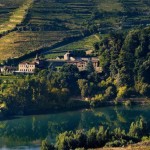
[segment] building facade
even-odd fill
[[[91,61],[96,72],[102,72],[102,70],[100,66],[99,65],[99,61],[93,60],[79,60],[75,61],[68,61],[67,63],[69,64],[76,65],[80,72],[81,71],[86,71],[87,69],[88,62]]]
[[[36,66],[37,64],[33,62],[22,62],[24,63],[20,63],[19,66],[19,72],[28,73],[34,73],[34,72],[36,68]]]
[[[102,72],[102,68],[100,67],[100,63],[98,58],[96,57],[87,57],[89,56],[85,57],[87,56],[83,57],[74,57],[74,55],[69,52],[68,51],[65,55],[60,57],[60,56],[55,59],[57,60],[51,60],[54,62],[58,61],[62,61],[64,63],[75,65],[76,65],[80,72],[81,71],[86,71],[87,69],[88,62],[91,61],[96,72],[100,73]]]

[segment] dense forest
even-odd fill
[[[69,99],[72,97],[80,97],[89,99],[88,106],[95,107],[101,105],[101,102],[115,101],[117,104],[117,100],[125,98],[136,97],[150,97],[150,80],[149,76],[150,72],[150,31],[150,28],[140,29],[132,30],[127,33],[113,33],[106,36],[103,36],[100,42],[94,44],[95,48],[94,55],[98,56],[100,60],[100,64],[104,71],[100,74],[95,71],[93,66],[90,60],[87,66],[87,71],[80,72],[76,66],[72,65],[65,64],[59,72],[50,67],[45,70],[36,70],[36,73],[34,75],[30,75],[19,77],[16,81],[11,84],[1,84],[1,88],[2,92],[1,97],[1,102],[3,105],[2,113],[7,116],[11,115],[20,114],[28,114],[46,112],[49,110],[60,109],[61,108],[67,109],[68,106],[71,106],[72,101]]]
[[[117,97],[121,97],[125,96],[138,94],[149,97],[150,91],[150,80],[149,76],[150,72],[150,28],[147,28],[143,29],[138,29],[129,31],[127,34],[112,34],[104,38],[100,43],[96,43],[95,46],[96,51],[99,56],[100,60],[102,66],[104,71],[110,79],[117,89]]]

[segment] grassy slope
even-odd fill
[[[14,31],[0,38],[0,60],[6,59],[10,57],[18,57],[25,54],[38,49],[42,47],[49,47],[54,44],[68,37],[80,35],[87,29],[91,31],[93,30],[93,26],[100,27],[101,30],[106,30],[106,31],[110,28],[116,28],[123,27],[127,28],[133,24],[135,25],[140,23],[143,24],[148,24],[150,19],[148,14],[150,11],[150,5],[149,1],[145,0],[135,0],[131,2],[130,0],[123,1],[121,0],[91,0],[93,1],[85,0],[60,0],[35,0],[31,8],[28,5],[28,14],[22,13],[23,20],[17,20],[18,13],[13,13],[17,15],[12,15],[12,11],[13,12],[24,9],[22,5],[26,0],[14,0],[7,0],[8,4],[4,0],[0,0],[0,14],[1,16],[0,21],[0,25],[7,22],[10,25],[10,18],[15,18],[15,22],[22,22]],[[76,48],[76,44],[70,44],[69,47],[62,47],[59,49],[70,49],[71,47]],[[136,11],[141,13],[135,15]],[[10,5],[11,2],[14,5]],[[85,45],[82,46],[85,47]]]
[[[60,47],[52,50],[49,52],[44,54],[45,58],[55,59],[57,56],[61,56],[65,54],[65,52],[73,50],[82,50],[86,51],[90,50],[94,50],[94,43],[98,42],[100,41],[100,37],[96,34],[95,34],[93,35],[92,35],[88,37],[82,39],[82,40],[74,42],[71,43]]]
[[[56,49],[57,50],[59,51],[64,50],[68,50],[66,51],[71,50],[81,50],[79,49],[84,50],[92,50],[95,48],[93,47],[94,43],[95,43],[100,41],[100,37],[98,35],[94,34],[95,35],[92,35],[83,39],[83,40],[78,41],[80,42],[73,42],[71,43]]]

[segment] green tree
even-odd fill
[[[87,144],[89,148],[92,147],[92,148],[96,147],[97,143],[97,139],[96,138],[97,132],[95,128],[93,128],[87,132]]]
[[[84,97],[85,97],[89,96],[88,89],[89,88],[88,81],[84,79],[79,79],[78,82],[79,87],[81,92],[81,96]]]
[[[147,135],[148,134],[147,131],[147,124],[145,120],[141,117],[141,118],[136,121],[137,122],[132,122],[130,127],[129,131],[128,135],[129,133],[129,136],[134,137],[139,139],[143,137],[142,136],[146,134]]]
[[[93,64],[91,60],[89,60],[86,67],[86,70],[89,74],[95,72],[95,70]]]
[[[41,150],[56,150],[54,146],[52,144],[51,145],[49,141],[49,144],[47,140],[44,140],[42,141]]]

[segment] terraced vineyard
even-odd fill
[[[0,0],[0,33],[4,32],[0,38],[0,60],[2,60],[15,57],[19,57],[23,55],[39,49],[45,47],[49,47],[70,37],[83,36],[83,37],[96,32],[100,32],[105,33],[114,30],[128,29],[132,27],[141,26],[146,26],[150,24],[150,4],[149,0],[85,0],[33,0]]]
[[[126,1],[122,1],[122,5],[124,8],[124,10],[126,14],[126,17],[125,15],[123,21],[122,19],[123,27],[129,28],[127,27],[135,27],[140,25],[142,26],[146,26],[150,25],[150,1],[148,0],[124,0]]]
[[[9,20],[9,18],[12,12],[16,9],[21,5],[22,5],[22,4],[24,0],[16,0],[15,3],[12,3],[12,0],[0,0],[0,25]]]
[[[58,42],[62,41],[64,37],[71,36],[71,34],[68,34],[65,32],[51,31],[48,32],[44,31],[34,32],[30,31],[27,31],[23,32],[14,32],[10,33],[6,36],[3,36],[0,40],[0,58],[6,59],[12,57],[12,56],[16,57],[17,56],[21,56],[24,54],[26,54],[41,48],[43,47],[47,47]]]
[[[33,2],[33,0],[25,0],[21,6],[13,11],[9,17],[8,21],[6,21],[0,25],[0,34],[2,34],[2,35],[7,33],[8,32],[12,31],[13,30],[18,26],[16,25],[20,25],[24,20],[25,19],[28,12],[28,10],[32,4]]]

